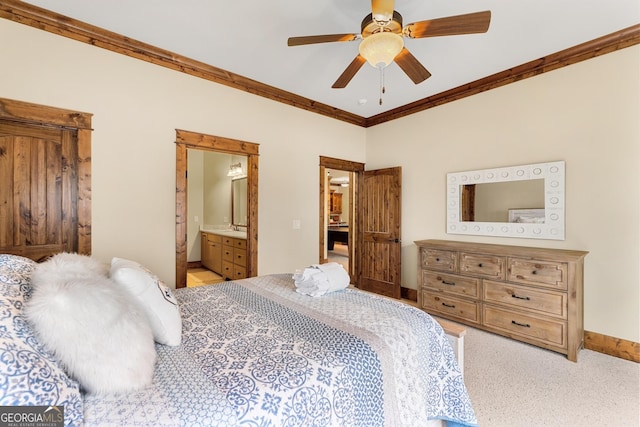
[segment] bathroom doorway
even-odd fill
[[[187,277],[187,287],[206,285],[244,277],[246,254],[240,247],[232,248],[238,244],[245,247],[239,240],[246,240],[247,220],[247,156],[226,153],[210,150],[192,149],[188,148],[187,209],[187,260],[188,264]]]
[[[257,275],[258,257],[257,253],[258,235],[258,167],[259,145],[254,143],[181,130],[176,130],[176,288],[185,287],[187,282],[188,258],[188,219],[194,220],[188,211],[188,166],[189,150],[200,150],[218,152],[246,158],[246,228],[246,277],[252,277]]]

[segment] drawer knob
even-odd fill
[[[530,325],[529,324],[525,324],[517,322],[514,320],[513,319],[511,323],[515,325],[523,327],[530,328]]]
[[[535,271],[532,271],[532,275],[536,275],[537,274],[537,270],[533,270]]]
[[[484,264],[480,263],[479,262],[478,267],[482,268],[484,266],[482,265]]]
[[[438,262],[440,261],[440,258],[436,258],[435,261]]]
[[[513,298],[529,301],[530,299],[530,297],[526,296],[525,297],[519,296],[515,294],[511,294],[512,298]]]
[[[442,302],[442,305],[449,308],[455,308],[455,305],[445,304],[447,303]]]
[[[445,285],[451,286],[455,286],[455,282],[451,282],[443,280],[440,281]]]

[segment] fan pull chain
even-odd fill
[[[384,84],[384,68],[386,67],[381,67],[380,70],[380,90],[379,105],[382,105],[382,97],[386,90]]]

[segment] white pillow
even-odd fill
[[[14,255],[0,254],[0,406],[29,406],[40,405],[51,406],[64,405],[64,425],[81,425],[83,420],[83,402],[78,382],[69,378],[50,352],[46,351],[25,319],[23,309],[24,304],[31,296],[31,277],[33,270],[37,267],[37,263],[29,259]]]
[[[182,322],[177,301],[168,287],[147,269],[135,261],[113,257],[111,264],[110,277],[126,289],[139,300],[141,306],[148,317],[156,342],[171,346],[177,346],[181,344]]]
[[[32,275],[32,297],[25,305],[24,313],[36,332],[40,342],[53,353],[71,376],[78,380],[84,389],[91,393],[107,393],[136,390],[151,385],[155,366],[156,354],[152,331],[143,311],[130,296],[98,269],[80,255],[61,254],[37,266]],[[80,267],[84,263],[90,267],[84,270]]]
[[[108,277],[109,269],[109,265],[101,262],[91,256],[64,252],[55,255],[50,258],[44,263],[50,271],[63,272],[65,277],[69,277],[72,275],[86,276],[88,274],[94,274]]]

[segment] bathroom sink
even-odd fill
[[[212,229],[202,228],[201,231],[209,233],[227,236],[231,237],[238,238],[246,239],[247,235],[246,231],[231,230],[225,229]]]

